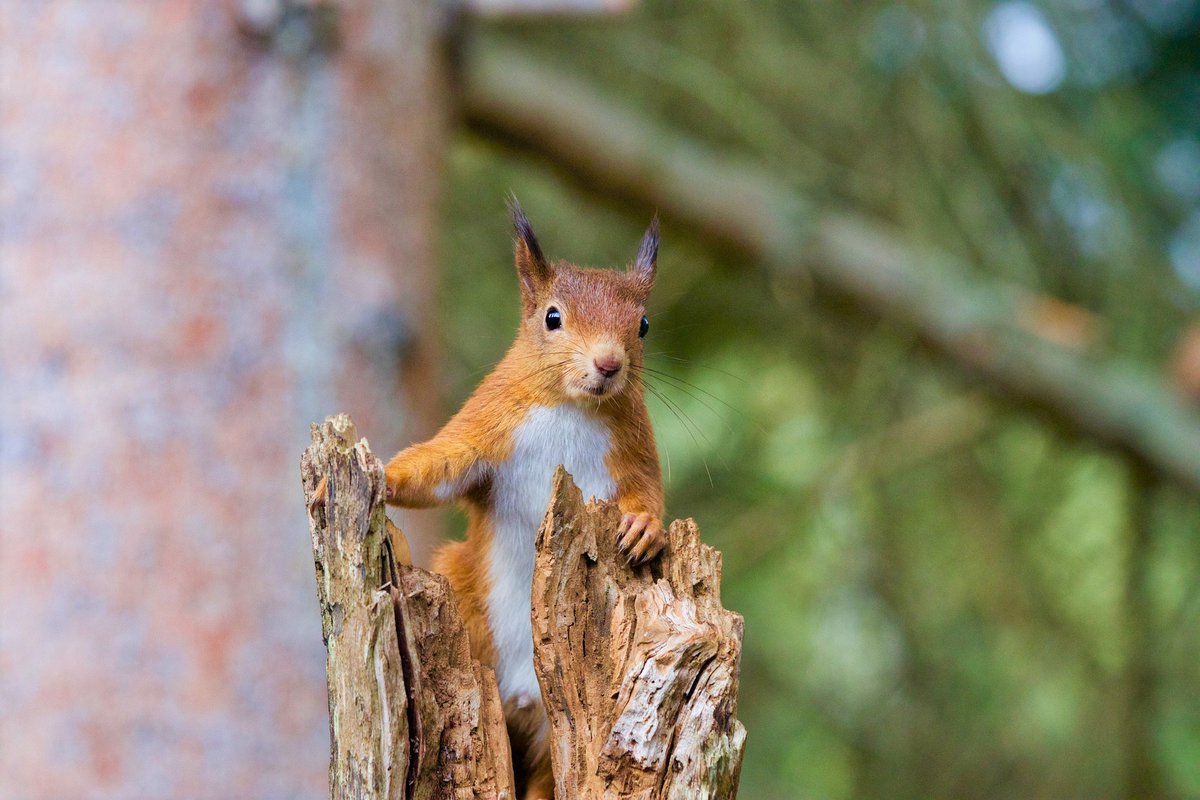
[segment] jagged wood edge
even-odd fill
[[[720,553],[701,543],[694,521],[677,521],[670,526],[668,551],[650,567],[629,568],[617,550],[614,536],[620,515],[613,503],[587,503],[562,467],[555,475],[550,504],[538,536],[532,595],[535,665],[551,724],[551,749],[558,797],[724,798],[735,797],[746,733],[736,716],[736,693],[743,627],[741,616],[720,607]]]
[[[465,630],[445,578],[395,561],[389,527],[400,546],[402,534],[388,523],[385,512],[383,467],[344,413],[312,427],[312,443],[301,458],[301,476],[307,506],[322,476],[328,480],[326,502],[309,516],[327,662],[331,738],[330,798],[498,798],[514,797],[510,752],[494,674],[471,659]]]

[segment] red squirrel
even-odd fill
[[[518,787],[525,786],[525,800],[549,800],[553,793],[547,722],[533,665],[531,594],[536,535],[546,511],[554,471],[561,463],[587,497],[615,500],[623,514],[617,533],[621,549],[633,563],[654,559],[664,547],[662,482],[656,447],[643,393],[644,338],[648,329],[645,305],[655,279],[659,234],[657,218],[648,227],[632,266],[626,271],[588,269],[545,258],[528,220],[514,198],[509,204],[516,233],[515,259],[521,292],[522,319],[513,345],[460,409],[431,440],[402,449],[386,466],[387,501],[396,505],[418,508],[459,501],[469,517],[466,540],[443,545],[433,556],[433,569],[448,578],[466,625],[474,657],[495,669],[510,735]]]

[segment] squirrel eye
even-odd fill
[[[545,320],[546,326],[548,330],[554,330],[560,328],[562,324],[561,313],[556,307],[550,307],[547,312]]]
[[[649,326],[649,322],[647,317],[643,316],[641,320],[638,334],[640,338],[644,338],[648,331]]]

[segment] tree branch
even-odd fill
[[[970,269],[947,256],[910,247],[890,228],[851,211],[819,209],[760,166],[724,158],[682,134],[635,114],[582,80],[564,77],[556,65],[541,64],[520,52],[489,44],[470,55],[464,75],[463,105],[467,123],[480,132],[531,149],[583,181],[590,188],[654,207],[712,239],[736,247],[759,259],[766,269],[783,274],[807,270],[823,284],[872,312],[910,325],[933,349],[981,380],[993,394],[1037,407],[1074,433],[1120,451],[1141,466],[1192,491],[1200,491],[1200,420],[1160,379],[1130,364],[1096,360],[1045,341],[1021,326],[1022,311],[1031,298],[1027,292],[970,276]]]

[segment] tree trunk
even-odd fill
[[[0,717],[0,797],[307,797],[320,790],[325,713],[307,564],[292,470],[307,438],[302,423],[333,408],[348,410],[389,449],[429,434],[440,417],[433,345],[437,215],[446,100],[439,61],[438,5],[432,0],[11,0],[0,3],[0,415],[0,503],[17,523],[0,530],[0,604],[4,609],[4,710]]]
[[[693,521],[677,521],[669,528],[669,549],[654,565],[633,569],[623,563],[614,543],[619,514],[613,503],[583,503],[579,490],[560,467],[538,540],[532,603],[536,666],[549,716],[557,798],[731,798],[735,795],[746,731],[734,716],[743,621],[719,605],[720,554],[702,544]],[[309,516],[327,658],[331,738],[330,779],[331,798],[512,798],[514,793],[510,751],[494,673],[471,658],[466,632],[445,579],[397,561],[392,552],[404,552],[403,535],[384,516],[384,470],[344,414],[313,427],[313,442],[301,460],[306,500],[325,476],[328,499]]]

